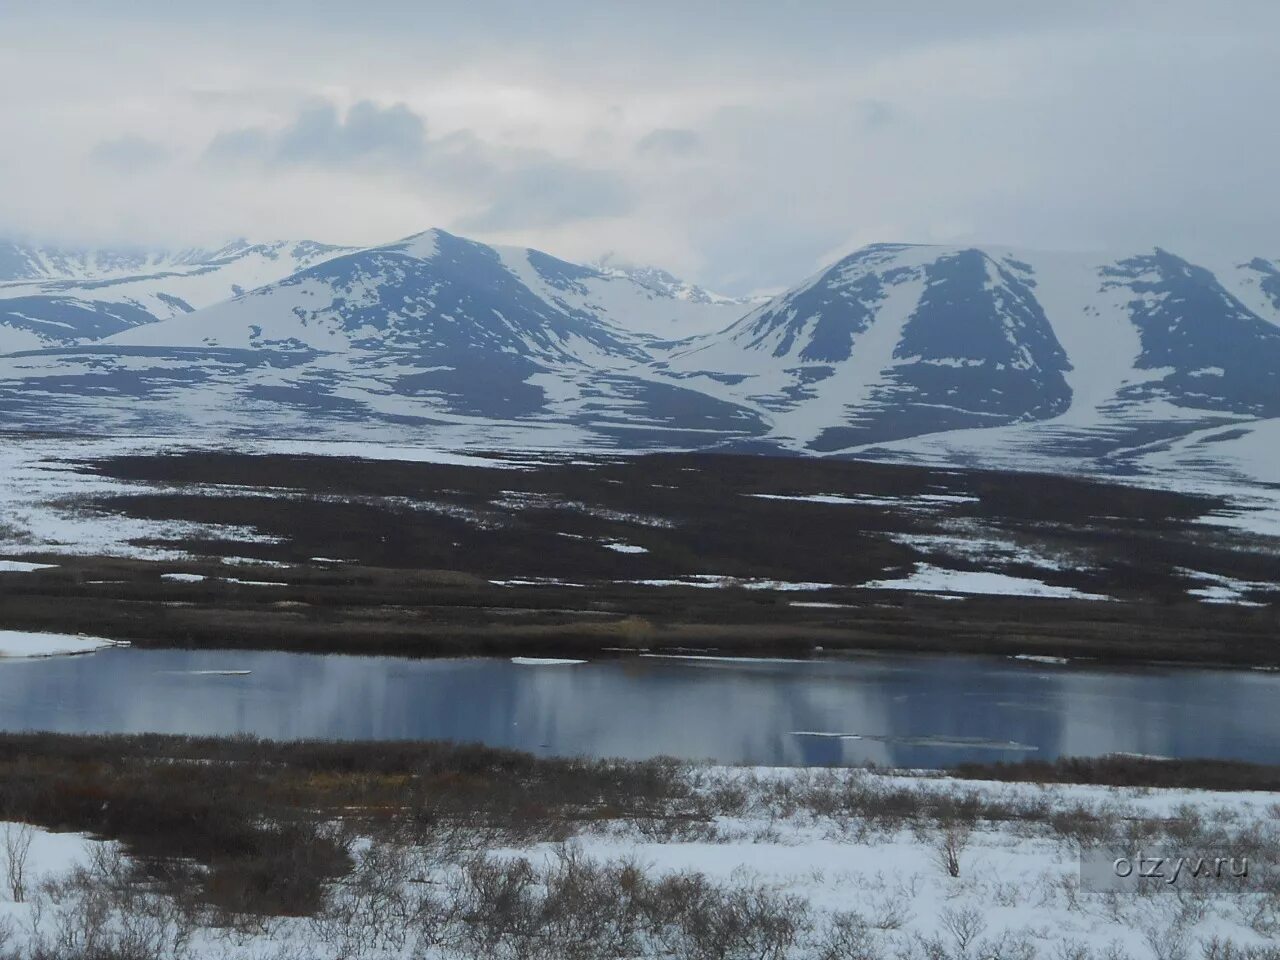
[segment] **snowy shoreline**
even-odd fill
[[[91,654],[104,649],[129,646],[129,642],[97,637],[78,635],[0,630],[0,660],[23,660]]]

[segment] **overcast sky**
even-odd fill
[[[522,243],[577,260],[612,252],[631,261],[660,264],[717,289],[735,293],[789,285],[841,253],[872,241],[977,242],[1045,248],[1126,250],[1158,244],[1192,256],[1207,250],[1280,256],[1279,4],[1274,2],[1066,2],[959,0],[590,3],[565,0],[434,4],[423,0],[40,3],[0,0],[0,232],[58,241],[204,244],[239,235],[374,244],[434,226],[488,241]]]

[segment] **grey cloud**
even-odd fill
[[[342,163],[369,156],[380,156],[399,161],[412,162],[421,156],[425,144],[426,128],[421,118],[401,103],[384,109],[366,100],[355,104],[342,120],[332,104],[322,103],[303,111],[293,125],[282,133],[278,146],[278,154],[282,160],[303,162],[312,161]]]
[[[583,219],[619,215],[630,209],[630,197],[622,177],[610,172],[580,167],[542,151],[497,146],[487,143],[467,129],[433,139],[428,137],[426,120],[402,104],[383,108],[367,100],[356,103],[343,116],[331,102],[317,100],[302,108],[286,127],[272,132],[255,126],[221,132],[210,142],[205,152],[206,163],[226,165],[250,163],[282,167],[309,165],[352,170],[371,163],[394,170],[406,185],[443,187],[458,196],[470,197],[479,211],[455,225],[458,229],[483,231],[555,226]]]
[[[892,105],[886,101],[869,99],[857,101],[854,105],[855,115],[863,127],[873,129],[885,126],[893,122],[895,118],[895,111]]]
[[[582,220],[623,215],[633,207],[630,194],[621,178],[605,171],[585,169],[554,159],[544,159],[495,176],[488,206],[479,213],[462,219],[456,226],[460,230],[495,231],[534,228],[547,228]]]
[[[136,21],[85,0],[81,16],[56,15],[55,1],[21,6],[26,42],[0,57],[0,79],[12,90],[40,74],[42,82],[0,110],[7,139],[28,147],[0,155],[0,217],[27,231],[53,230],[68,222],[183,236],[195,229],[305,234],[340,241],[394,236],[436,221],[466,231],[530,228],[520,242],[538,243],[540,229],[566,253],[609,245],[631,259],[685,259],[694,280],[735,290],[792,282],[834,251],[874,240],[972,240],[1041,247],[1130,249],[1157,243],[1193,257],[1199,249],[1253,255],[1275,249],[1280,203],[1274,168],[1280,128],[1265,121],[1276,86],[1280,3],[1251,0],[1211,6],[1200,0],[1092,0],[1048,5],[1016,0],[813,0],[798,17],[794,4],[749,0],[732,5],[653,0],[643,15],[595,0],[547,0],[532,18],[516,0],[450,5],[375,0],[372,7],[326,0],[189,5],[136,0],[154,9]],[[347,183],[358,203],[316,203],[315,179],[339,191]],[[144,144],[115,142],[134,129],[173,150],[166,162]],[[349,90],[357,108],[313,99],[327,90]],[[150,162],[173,177],[112,176]],[[137,117],[150,113],[157,125],[141,130]]]
[[[660,128],[652,131],[640,139],[636,145],[636,152],[640,154],[653,154],[682,157],[687,156],[697,151],[701,144],[701,138],[695,131],[686,129]]]
[[[269,157],[271,150],[271,138],[265,130],[253,127],[217,133],[204,152],[205,159],[214,164],[232,163],[250,160],[264,161]]]
[[[219,133],[207,147],[206,158],[216,161],[249,160],[268,163],[340,166],[371,160],[380,160],[396,165],[411,165],[420,162],[427,148],[426,125],[422,118],[401,103],[383,108],[367,99],[354,104],[343,117],[331,102],[317,101],[302,109],[288,126],[277,132],[256,128],[243,128]]]
[[[133,172],[153,167],[165,161],[169,155],[168,150],[160,144],[140,136],[128,134],[97,143],[90,152],[90,157],[93,162],[103,167],[122,172]]]

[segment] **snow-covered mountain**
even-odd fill
[[[711,293],[658,268],[595,264],[585,266],[566,262],[537,251],[523,248],[496,247],[504,264],[542,297],[568,310],[590,313],[625,331],[663,341],[675,341],[722,329],[744,313],[746,302]]]
[[[302,240],[259,243],[239,240],[217,249],[194,248],[177,250],[62,248],[0,240],[0,353],[92,342],[145,324],[194,312],[295,274],[329,259],[359,250]],[[571,264],[534,250],[494,247],[506,267],[541,298],[569,312],[593,314],[630,332],[667,340],[681,339],[723,328],[741,315],[748,301],[718,296],[656,268]]]
[[[1116,259],[989,249],[877,244],[858,251],[722,331],[678,348],[659,366],[689,385],[767,412],[776,438],[785,446],[826,453],[930,433],[1051,421],[1102,443],[1139,443],[1207,421],[1280,416],[1280,302],[1263,319],[1227,288],[1259,289],[1271,275],[1244,263],[1220,281],[1213,273],[1162,250]]]
[[[646,356],[598,316],[551,298],[561,293],[555,282],[578,268],[546,256],[528,279],[511,269],[497,249],[434,229],[392,244],[347,253],[203,310],[114,337],[114,345],[213,346],[281,351],[346,352],[353,350],[406,351],[456,363],[489,353],[602,363],[615,354],[636,362]],[[546,288],[535,293],[529,279]]]
[[[158,322],[110,313],[144,307],[122,300],[93,314],[99,325],[66,346],[0,358],[0,414],[17,427],[66,428],[82,422],[120,430],[300,433],[424,440],[471,433],[545,445],[710,447],[836,455],[924,457],[944,448],[951,459],[1125,468],[1140,457],[1176,447],[1184,464],[1280,416],[1280,261],[1256,256],[1202,266],[1160,248],[1116,257],[979,247],[878,244],[858,250],[782,295],[754,307],[704,293],[661,272],[574,264],[535,250],[490,246],[434,230],[389,244],[361,249],[320,248],[299,270],[189,312],[179,307]],[[270,256],[249,247],[172,274],[172,282],[224,284]],[[40,283],[131,283],[120,277]],[[276,257],[305,261],[296,246]]]
[[[83,281],[167,271],[214,257],[217,252],[198,248],[175,251],[120,247],[98,248],[80,248],[56,246],[0,239],[0,284],[21,281],[73,280]]]
[[[658,310],[657,323],[645,331],[661,337],[680,338],[717,331],[749,309],[766,301],[768,297],[730,297],[709,291],[702,287],[679,278],[667,271],[657,267],[631,264],[609,253],[595,261],[589,266],[606,276],[626,278],[648,291],[654,300],[670,302],[671,317],[664,317]],[[720,309],[678,309],[677,304],[712,305]]]
[[[1066,355],[1019,269],[975,249],[940,252],[934,248],[885,245],[861,249],[800,287],[755,310],[727,330],[674,353],[663,368],[708,391],[741,397],[771,414],[777,428],[789,440],[821,452],[913,433],[991,425],[1012,419],[1048,417],[1066,410],[1070,402]]]
[[[756,416],[650,372],[651,350],[661,344],[647,330],[674,317],[722,316],[723,304],[675,301],[627,277],[573,264],[535,250],[489,246],[435,229],[390,244],[342,253],[279,280],[198,311],[131,328],[92,344],[12,358],[0,368],[0,395],[55,383],[77,396],[55,408],[25,404],[22,418],[46,427],[66,418],[65,410],[85,405],[123,429],[150,423],[155,430],[192,419],[230,429],[322,429],[321,420],[346,430],[423,427],[453,422],[514,421],[545,429],[588,425],[599,434],[621,433],[647,444],[646,431],[664,431],[663,438],[730,436],[764,429]]]
[[[241,240],[216,249],[154,250],[110,249],[69,249],[0,241],[0,353],[86,342],[202,308],[279,279],[350,249],[307,241],[250,242]]]

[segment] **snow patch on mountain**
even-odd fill
[[[1280,464],[1262,451],[1280,412],[1280,269],[1275,260],[1242,258],[1204,267],[1160,249],[1120,257],[979,247],[878,244],[857,251],[753,310],[649,268],[575,264],[528,248],[494,247],[431,229],[393,243],[356,250],[308,245],[251,245],[165,260],[166,277],[134,275],[129,260],[21,260],[21,269],[44,277],[0,283],[0,350],[24,351],[0,357],[0,414],[16,429],[94,429],[210,436],[247,434],[391,440],[422,436],[543,448],[788,450],[805,453],[1148,476],[1173,472],[1192,485],[1233,484],[1239,477],[1280,480]]]
[[[0,242],[0,353],[69,345],[99,340],[142,325],[189,313],[290,275],[343,252],[346,248],[306,241],[282,241],[254,244],[238,241],[218,249],[165,252],[93,250],[69,252]]]
[[[1071,394],[1062,374],[1070,367],[1049,322],[1020,272],[976,249],[881,244],[861,249],[801,286],[765,304],[722,333],[706,337],[657,365],[671,376],[689,380],[710,391],[741,396],[771,415],[780,444],[826,453],[880,439],[1051,416],[1066,409]]]
[[[667,340],[679,340],[725,328],[739,317],[746,308],[742,301],[709,293],[656,268],[625,268],[600,264],[585,266],[570,263],[531,249],[499,247],[499,254],[509,269],[542,298],[567,310],[596,316],[626,332]]]

